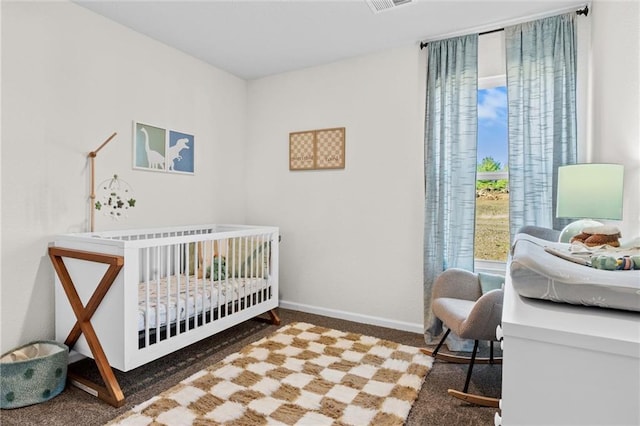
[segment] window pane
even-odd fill
[[[476,205],[475,259],[486,260],[506,261],[509,248],[509,210],[508,175],[507,109],[506,86],[478,90],[478,173]],[[483,176],[482,172],[490,172],[491,174]]]
[[[509,226],[508,217],[509,197],[508,193],[488,194],[476,197],[476,221],[474,257],[477,259],[486,260],[506,261],[509,248]]]
[[[477,151],[478,162],[487,157],[490,157],[503,166],[507,166],[508,158],[507,119],[507,101],[506,86],[501,86],[497,87],[484,89],[478,91],[478,153]]]

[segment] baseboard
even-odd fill
[[[383,327],[422,334],[425,332],[422,324],[413,323],[391,320],[384,318],[371,316],[349,312],[315,306],[282,300],[280,300],[279,305],[281,308],[293,310],[335,318]]]

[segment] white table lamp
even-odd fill
[[[602,225],[592,219],[622,220],[623,192],[623,166],[616,164],[577,164],[558,167],[557,207],[555,215],[559,218],[570,218],[581,219],[567,225],[562,231],[559,238],[559,242],[569,242],[572,237],[580,233],[584,227]]]

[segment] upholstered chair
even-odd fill
[[[448,393],[457,398],[480,405],[498,407],[498,399],[468,393],[469,386],[474,363],[501,363],[501,358],[495,358],[493,352],[493,341],[496,341],[496,327],[501,324],[503,297],[504,277],[492,274],[474,273],[465,270],[452,268],[445,271],[436,278],[432,291],[432,309],[435,316],[442,321],[447,330],[434,350],[426,349],[421,350],[426,354],[447,362],[470,363],[463,391],[449,389]],[[469,339],[474,341],[474,347],[470,357],[446,354],[442,354],[438,352],[451,332],[463,339]],[[490,358],[476,358],[479,341],[489,341]]]

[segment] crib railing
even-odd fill
[[[211,322],[264,302],[273,296],[270,279],[272,266],[272,234],[263,233],[237,237],[216,238],[197,242],[171,244],[139,248],[139,260],[141,277],[138,294],[139,315],[138,319],[139,337],[138,347],[142,348],[190,331]]]

